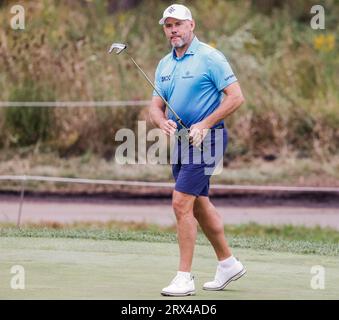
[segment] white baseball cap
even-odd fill
[[[191,20],[192,22],[192,16],[191,12],[186,6],[178,4],[173,4],[170,6],[164,11],[162,19],[159,22],[159,24],[163,25],[164,24],[166,19],[170,17],[173,18],[180,20]]]

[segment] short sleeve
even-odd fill
[[[161,87],[160,68],[161,70],[161,61],[160,61],[157,67],[155,74],[155,82],[154,84],[156,88],[163,97],[164,97],[164,93],[162,88]],[[153,96],[159,96],[159,94],[155,91],[157,90],[153,90]]]
[[[231,84],[237,81],[237,79],[232,69],[225,56],[219,51],[215,50],[208,56],[208,60],[209,74],[211,79],[215,85],[219,92],[227,87]]]

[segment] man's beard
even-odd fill
[[[185,39],[184,41],[182,38],[178,38],[178,40],[176,40],[176,44],[174,45],[172,45],[172,41],[170,41],[170,45],[175,49],[176,48],[181,48],[186,45]]]

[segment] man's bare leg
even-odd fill
[[[195,218],[197,219],[203,231],[208,239],[211,243],[214,249],[216,254],[219,261],[223,260],[231,256],[232,254],[230,249],[225,238],[224,231],[224,227],[223,222],[221,217],[214,206],[210,201],[208,197],[203,196],[199,196],[195,201],[193,210]]]
[[[172,203],[173,208],[176,216],[177,222],[177,232],[179,247],[180,254],[179,271],[190,272],[192,264],[194,249],[197,233],[197,222],[193,214],[193,207],[196,196],[191,195],[174,190],[173,194]]]
[[[205,234],[211,243],[215,251],[219,261],[214,279],[214,280],[207,282],[203,285],[203,289],[212,291],[224,289],[229,283],[242,277],[246,272],[246,270],[240,261],[234,258],[228,245],[224,235],[224,228],[222,220],[216,209],[210,201],[208,197],[203,197],[199,196],[194,203],[194,214]]]

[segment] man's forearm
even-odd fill
[[[166,120],[165,112],[159,108],[155,106],[151,106],[149,116],[150,114],[150,119],[154,126],[160,127],[161,121],[162,123],[165,119]]]
[[[205,123],[206,127],[210,128],[224,119],[234,112],[244,101],[244,98],[241,96],[226,96],[223,100],[221,104],[219,106],[213,113],[203,120],[204,124]]]

